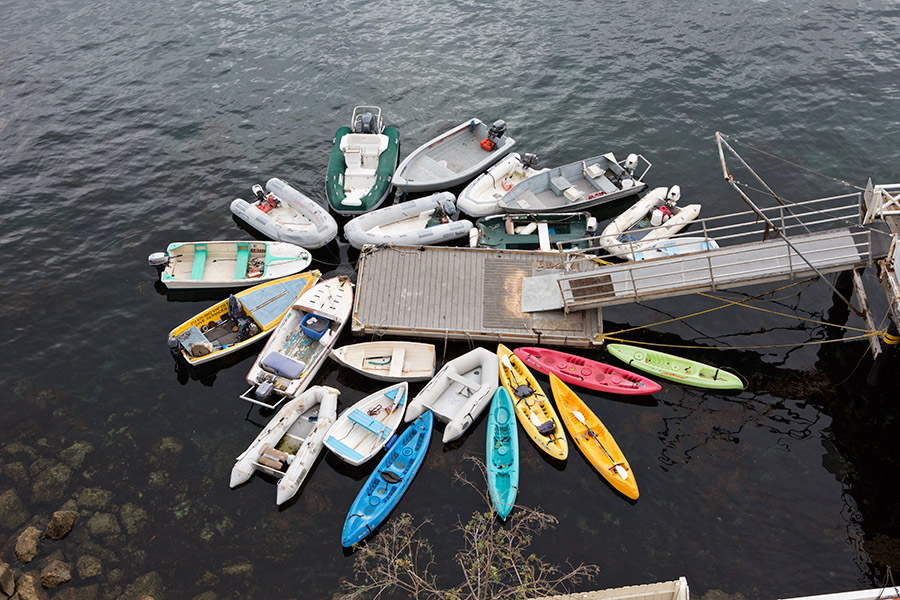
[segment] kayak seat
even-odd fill
[[[205,264],[207,257],[207,246],[204,244],[199,244],[195,246],[193,263],[191,273],[191,280],[202,280],[205,268]]]
[[[247,278],[247,272],[250,256],[250,251],[249,244],[245,243],[239,243],[237,246],[236,265],[235,272],[235,279]]]
[[[273,373],[278,376],[290,379],[296,379],[300,377],[308,366],[303,362],[287,356],[276,351],[271,351],[260,362],[260,366],[265,370]]]
[[[362,459],[363,455],[357,451],[351,448],[333,436],[329,436],[325,443],[332,451],[349,459],[357,461]]]
[[[352,422],[361,426],[383,439],[386,438],[386,426],[359,409],[355,409],[349,413],[348,417]]]

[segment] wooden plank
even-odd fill
[[[864,318],[867,328],[871,331],[876,331],[877,329],[875,325],[859,269],[854,269],[852,273],[853,286],[859,303],[859,308],[863,313]],[[873,336],[869,338],[870,346],[873,358],[878,356],[882,351],[881,344],[877,336]]]

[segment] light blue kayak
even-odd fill
[[[491,404],[488,421],[486,456],[489,489],[494,509],[500,518],[505,520],[514,506],[518,490],[519,470],[517,429],[514,410],[511,398],[505,388],[500,386],[494,396]]]
[[[431,411],[427,411],[408,427],[382,459],[352,504],[343,528],[341,545],[349,547],[365,538],[383,521],[397,505],[421,466],[428,448],[433,426],[433,417]]]

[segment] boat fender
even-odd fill
[[[388,440],[385,445],[385,449],[390,450],[392,446],[397,442],[398,437],[396,433],[394,433]]]
[[[469,246],[474,248],[478,246],[479,231],[475,226],[469,230]]]
[[[527,225],[517,228],[516,227],[515,233],[521,235],[529,235],[535,232],[538,226],[536,222],[532,222]]]
[[[496,149],[497,145],[494,141],[488,138],[483,138],[480,143],[481,148],[486,151],[490,152]]]

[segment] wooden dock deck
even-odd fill
[[[567,314],[561,309],[532,314],[523,312],[521,305],[522,280],[530,276],[559,272],[562,263],[560,255],[527,251],[448,247],[384,247],[364,251],[359,260],[352,324],[353,333],[458,340],[546,344],[580,347],[592,346],[594,337],[603,332],[599,309]]]

